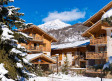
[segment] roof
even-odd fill
[[[82,36],[85,37],[90,37],[92,35],[88,33],[98,32],[101,27],[101,20],[100,20],[97,22],[89,28],[84,32],[83,32]],[[97,27],[97,31],[96,29]]]
[[[85,46],[90,44],[90,40],[83,40],[85,41],[80,41],[69,43],[56,45],[52,45],[51,48],[54,49],[62,49],[71,48],[75,48]]]
[[[42,53],[38,53],[36,54],[28,54],[26,57],[27,60],[31,61],[41,57],[42,58],[44,58],[53,63],[56,63],[56,61],[49,56]]]
[[[38,33],[39,33],[44,36],[45,38],[50,39],[52,42],[57,42],[57,40],[54,37],[50,35],[38,27],[38,26],[35,26],[35,25],[30,26],[32,27],[26,28],[27,29],[21,30],[22,32],[27,32],[27,31],[36,31],[37,32],[38,31]],[[37,30],[37,31],[36,30]]]
[[[112,1],[109,2],[109,3],[100,10],[90,18],[82,24],[89,27],[91,26],[101,19],[102,15],[107,11],[112,8]]]

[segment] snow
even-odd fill
[[[3,32],[1,36],[3,36],[1,38],[3,39],[1,40],[6,40],[10,39],[14,37],[13,35],[9,35],[9,33],[12,34],[14,33],[10,30],[9,31],[9,27],[8,29],[6,25],[2,25],[2,28]]]
[[[14,0],[9,0],[10,2],[14,2]]]
[[[8,10],[8,15],[12,15],[12,13],[13,15],[12,10]]]
[[[4,68],[4,64],[2,62],[0,65],[0,77],[1,81],[15,81],[11,79],[7,79],[4,75],[8,73],[8,71]]]
[[[4,75],[8,73],[8,71],[4,68],[4,64],[2,62],[0,65],[0,78],[2,74],[3,75]]]
[[[38,26],[38,27],[47,32],[47,31],[59,29],[69,26],[72,26],[69,24],[67,24],[63,22],[58,19],[51,21],[48,22]]]
[[[4,75],[1,81],[14,81],[14,80],[6,78]]]
[[[43,55],[49,58],[50,59],[54,60],[55,61],[52,57],[49,56],[42,53],[39,53],[35,54],[28,54],[26,57],[27,60],[29,61],[39,56]]]
[[[20,51],[15,48],[11,48],[13,49],[9,52],[14,53],[21,55],[22,56],[26,56],[27,54],[28,53],[24,53]]]
[[[19,54],[23,53],[15,48],[11,48],[13,49],[9,52],[13,52]]]
[[[87,69],[85,68],[69,68],[72,69]]]
[[[27,81],[48,81],[50,80],[46,77],[34,77],[36,78],[31,78]]]
[[[24,48],[26,47],[21,46],[21,44],[19,44],[18,43],[17,48]]]
[[[42,53],[39,53],[35,54],[28,54],[26,57],[27,60],[30,60],[39,56],[43,54]]]
[[[109,68],[110,63],[108,61],[105,65],[104,63],[103,69]]]
[[[10,16],[16,13],[18,12],[13,13],[15,12],[12,11],[20,10],[20,8],[16,8],[13,6],[9,6],[8,9],[8,16]]]
[[[27,63],[28,65],[29,61],[27,59],[23,58],[24,63]]]
[[[98,77],[95,78],[82,76],[80,75],[78,75],[75,73],[71,75],[71,74],[66,75],[61,73],[58,74],[54,73],[56,74],[52,74],[47,77],[38,77],[30,78],[29,81],[99,81],[102,79]],[[112,79],[109,79],[103,78],[103,81],[112,81]]]
[[[105,13],[103,15],[101,19],[102,21],[104,19],[112,16],[112,9],[109,10]]]
[[[83,40],[85,41],[80,41],[69,43],[62,44],[56,45],[52,45],[51,48],[54,49],[61,49],[65,48],[76,47],[88,42],[90,42],[90,40]]]
[[[110,56],[108,61],[105,65],[104,63],[103,69],[108,68],[109,68],[109,65],[112,64],[112,56]]]
[[[20,63],[16,63],[16,64],[18,68],[22,68],[24,66]]]
[[[109,58],[109,62],[111,65],[112,61],[112,56],[110,56]]]
[[[26,34],[22,32],[17,32],[20,34],[26,37],[27,38],[34,38],[30,36],[29,36]]]

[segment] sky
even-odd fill
[[[15,0],[15,1],[9,4],[10,5],[12,6],[13,5],[16,7],[18,7],[22,9],[18,12],[21,12],[25,14],[22,18],[27,21],[25,22],[27,23],[33,23],[35,25],[39,25],[44,23],[50,21],[57,19],[59,19],[64,22],[72,25],[78,23],[83,23],[85,21],[97,12],[112,0]]]

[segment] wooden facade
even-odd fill
[[[93,52],[87,52],[86,55],[86,59],[106,59],[107,57],[107,52],[101,52],[97,53]],[[103,54],[102,55],[102,53],[103,53]]]
[[[26,49],[32,52],[32,53],[45,52],[51,52],[51,43],[53,42],[57,42],[57,40],[53,37],[48,34],[36,26],[31,26],[33,27],[30,27],[26,29],[25,29],[21,31],[32,37],[34,38],[30,40],[29,39],[28,44],[24,45],[26,44],[21,44],[26,47]]]
[[[28,56],[34,57],[31,55],[37,56],[32,59],[29,60],[34,64],[53,64],[57,63],[53,60],[52,60],[51,56],[50,52],[51,54],[51,43],[53,42],[57,42],[57,40],[56,39],[45,32],[38,27],[34,25],[26,29],[20,31],[26,34],[31,37],[33,38],[29,40],[27,40],[27,44],[23,43],[20,44],[25,47],[28,51],[29,55]],[[41,55],[38,54],[42,53],[41,54]]]
[[[73,66],[85,68],[86,66],[86,55],[85,55],[87,48],[85,45],[84,47],[80,47],[70,48],[56,49],[52,49],[51,55],[53,56],[51,57],[56,57],[56,54],[59,54],[58,58],[59,60],[59,66],[63,66],[61,65],[65,64],[65,60],[67,59],[69,63],[69,66]],[[83,62],[83,66],[82,64]]]
[[[90,47],[87,51],[89,52],[86,52],[86,58],[88,61],[88,65],[92,66],[91,65],[92,62],[93,65],[98,64],[99,61],[100,63],[102,58],[104,60],[103,64],[104,63],[107,61],[107,40],[108,42],[107,37],[107,31],[104,29],[109,28],[111,27],[108,27],[107,23],[102,23],[101,18],[103,14],[107,11],[112,8],[112,1],[108,4],[98,12],[82,24],[88,27],[88,28],[82,35],[83,37],[87,37],[90,38]]]
[[[98,38],[94,38],[90,39],[90,45],[101,44],[107,44],[107,38],[105,37],[96,37]]]

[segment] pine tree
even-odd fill
[[[67,59],[67,58],[66,56],[65,63],[62,67],[62,73],[66,74],[67,76],[68,72],[68,68],[69,70],[68,63],[69,63]]]
[[[9,2],[13,2],[15,0],[0,0],[0,64],[3,63],[5,68],[8,72],[8,73],[1,77],[0,78],[1,80],[5,77],[7,80],[4,81],[8,81],[8,79],[19,80],[22,78],[20,77],[26,78],[30,75],[27,70],[30,65],[30,64],[25,57],[27,54],[27,50],[19,44],[17,43],[27,43],[26,39],[27,40],[29,40],[31,37],[25,35],[21,32],[15,32],[11,30],[14,26],[18,28],[24,28],[29,27],[30,24],[26,24],[24,23],[25,21],[19,17],[25,15],[22,13],[20,13],[17,11],[21,9],[19,8],[15,8],[14,6],[10,6],[6,7],[3,5],[7,5]]]

